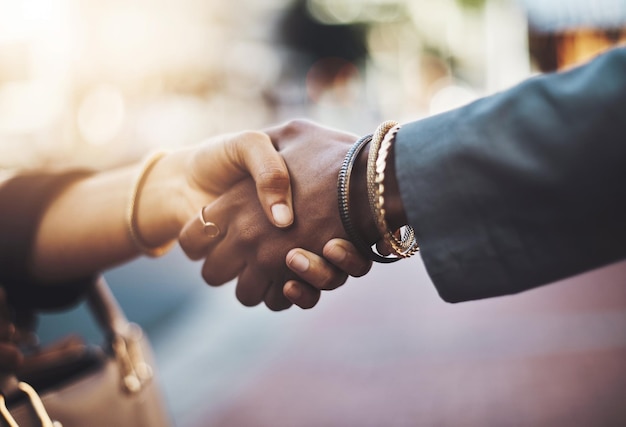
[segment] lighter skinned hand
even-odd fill
[[[236,133],[216,136],[189,151],[187,159],[183,164],[185,175],[187,179],[187,196],[194,213],[197,213],[198,207],[210,203],[242,179],[251,177],[255,183],[257,195],[266,216],[277,227],[288,227],[293,221],[292,200],[289,173],[282,158],[277,152],[267,134],[260,132],[247,131]]]

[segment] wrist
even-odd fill
[[[177,237],[184,223],[181,222],[179,211],[181,204],[182,194],[184,186],[181,161],[179,152],[175,153],[168,153],[156,161],[150,169],[145,171],[144,181],[136,196],[136,230],[144,244],[150,248],[159,248]]]
[[[391,229],[396,230],[408,223],[403,203],[401,197],[396,172],[395,149],[395,143],[390,149],[387,161],[387,167],[385,173],[385,178],[384,182],[385,186],[385,217]]]
[[[378,127],[375,134],[365,136],[356,141],[347,153],[340,169],[337,185],[339,212],[344,230],[352,242],[362,254],[377,262],[388,263],[412,256],[419,250],[413,228],[402,221],[406,217],[400,197],[395,171],[395,162],[390,162],[393,166],[388,170],[388,158],[399,127],[396,122],[386,121]],[[373,244],[382,241],[392,256],[384,256],[370,248]],[[384,199],[385,187],[388,183],[386,178],[394,176],[388,194],[391,203],[386,204]],[[389,215],[393,224],[398,224],[397,228],[390,228],[387,209],[390,209]],[[367,155],[363,155],[363,149],[369,144]]]
[[[382,238],[376,226],[374,219],[370,213],[367,184],[367,165],[369,146],[369,142],[360,152],[353,166],[351,183],[350,188],[350,198],[349,203],[353,212],[354,224],[357,234],[370,246]]]
[[[355,227],[357,232],[367,244],[372,244],[378,241],[382,238],[372,215],[368,198],[367,173],[368,150],[369,142],[358,156],[353,168],[353,179],[351,183],[351,198],[350,203],[354,208],[354,212],[359,214],[355,216]],[[392,145],[389,155],[387,166],[385,173],[385,217],[390,227],[395,230],[403,226],[408,223],[402,201],[396,175],[395,162],[395,153]]]
[[[166,173],[167,177],[161,197],[169,199],[165,201],[168,206],[164,207],[167,211],[167,215],[171,232],[173,234],[173,238],[177,238],[184,225],[193,217],[197,216],[199,209],[212,201],[207,198],[205,191],[200,188],[190,172],[193,170],[193,160],[196,155],[195,148],[187,148],[171,153],[164,165],[167,169]]]
[[[413,227],[407,224],[403,224],[398,228],[392,227],[389,223],[389,217],[392,217],[394,221],[398,221],[401,215],[402,205],[400,199],[397,181],[389,185],[389,179],[395,177],[395,160],[392,152],[397,134],[401,127],[396,121],[385,121],[379,126],[374,134],[368,157],[367,172],[368,194],[371,212],[379,232],[383,237],[383,246],[398,259],[410,257],[420,250]],[[393,200],[392,207],[384,198]],[[388,185],[395,194],[390,196]],[[393,162],[393,171],[389,166]]]

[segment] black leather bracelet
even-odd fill
[[[372,140],[372,135],[370,134],[359,139],[349,150],[342,164],[339,174],[337,187],[339,211],[343,227],[350,240],[361,253],[373,261],[381,263],[392,263],[400,260],[402,258],[394,257],[386,257],[379,254],[359,236],[354,227],[350,214],[350,180],[353,167],[359,154],[364,146]]]

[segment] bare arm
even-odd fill
[[[212,241],[204,231],[198,215],[202,207],[210,204],[241,181],[248,180],[257,193],[250,196],[260,201],[259,207],[264,224],[276,229],[290,227],[293,221],[291,187],[288,171],[281,156],[276,151],[267,135],[255,132],[245,132],[236,134],[215,137],[196,147],[171,153],[159,160],[145,175],[145,182],[136,200],[137,231],[144,243],[152,247],[158,247],[178,238],[184,224],[190,221],[198,230],[198,242]],[[142,168],[140,164],[93,175],[76,182],[56,197],[45,212],[36,235],[33,251],[32,276],[44,283],[61,282],[78,278],[127,261],[141,253],[128,234],[127,213],[131,188]],[[309,265],[288,283],[292,293],[290,301],[302,307],[313,306],[320,294],[314,290],[322,283],[338,286],[345,281],[348,274],[357,275],[364,274],[372,264],[348,242],[336,239],[327,245],[343,253],[343,258],[331,263],[318,254],[302,250],[298,251],[309,259]]]
[[[235,183],[250,176],[255,179],[259,197],[266,213],[276,226],[288,226],[292,220],[289,176],[282,160],[264,134],[253,132],[244,132],[213,138],[196,147],[171,153],[161,159],[147,172],[144,184],[137,198],[137,229],[144,242],[152,247],[158,247],[176,238],[185,221],[197,214],[201,207],[211,202]],[[129,167],[96,174],[76,182],[60,194],[49,206],[41,220],[33,249],[33,275],[43,281],[50,282],[63,281],[119,264],[141,254],[129,237],[126,215],[132,186],[142,166],[134,165]],[[272,215],[272,207],[278,218]]]

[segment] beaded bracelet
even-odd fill
[[[409,224],[400,229],[401,240],[397,238],[393,230],[390,230],[385,218],[386,211],[384,205],[384,184],[386,164],[389,151],[395,139],[397,133],[400,128],[396,122],[387,121],[380,125],[375,133],[376,144],[372,143],[369,153],[367,166],[368,196],[370,207],[378,229],[382,236],[384,241],[390,248],[393,254],[401,258],[407,258],[415,254],[419,249],[414,230]]]
[[[374,261],[381,263],[391,263],[401,259],[397,257],[385,257],[373,251],[371,246],[366,243],[358,234],[355,229],[351,219],[349,199],[350,199],[350,180],[353,167],[356,160],[363,147],[372,140],[372,135],[368,135],[359,139],[349,150],[342,164],[339,174],[337,187],[339,211],[342,224],[349,238],[361,253]]]
[[[146,180],[148,174],[159,160],[167,154],[164,150],[154,153],[147,157],[142,166],[131,189],[126,217],[127,219],[127,228],[130,239],[133,243],[142,253],[151,257],[158,257],[166,253],[175,242],[169,242],[158,247],[151,247],[145,243],[139,232],[137,222],[137,209],[139,194]]]

